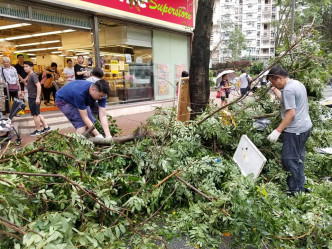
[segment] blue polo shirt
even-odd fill
[[[84,110],[88,107],[86,106],[90,106],[97,100],[95,100],[91,97],[89,93],[89,88],[94,83],[89,81],[83,80],[76,80],[68,83],[59,90],[56,93],[55,100],[58,101],[65,101],[73,105],[79,109],[80,110]],[[106,103],[106,97],[98,101],[98,103],[100,107],[104,107],[105,109]]]

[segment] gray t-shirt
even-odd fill
[[[239,78],[240,78],[241,83],[240,88],[247,88],[248,86],[248,84],[247,73],[242,73]]]
[[[300,82],[296,80],[291,80],[287,82],[284,88],[281,92],[281,114],[283,119],[284,119],[286,111],[291,109],[295,109],[296,114],[293,120],[287,127],[284,132],[295,133],[301,133],[307,131],[312,127],[312,123],[309,114],[308,102],[307,98],[307,94],[305,86]]]
[[[37,88],[36,83],[40,82],[39,81],[39,80],[36,74],[33,72],[31,75],[30,73],[28,77],[27,84],[28,94],[29,98],[36,98],[37,96]]]

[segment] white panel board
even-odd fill
[[[267,160],[264,156],[246,135],[242,135],[238,146],[232,159],[236,162],[240,169],[243,175],[246,176],[250,174],[254,174],[254,178],[258,177],[261,171]]]

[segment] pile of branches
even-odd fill
[[[188,235],[193,245],[203,248],[217,248],[223,237],[231,235],[235,244],[242,246],[298,248],[305,246],[312,247],[327,247],[331,245],[332,183],[323,178],[332,174],[331,157],[315,153],[314,148],[329,143],[332,139],[332,134],[325,129],[331,122],[315,116],[322,129],[313,132],[307,155],[307,183],[312,192],[289,197],[285,194],[287,173],[282,170],[279,156],[282,143],[270,144],[265,137],[281,119],[277,116],[271,118],[273,124],[265,132],[259,132],[252,127],[252,115],[272,112],[277,104],[265,96],[264,105],[248,99],[246,112],[240,111],[244,106],[232,105],[233,111],[240,113],[234,118],[238,126],[226,125],[219,113],[199,125],[197,123],[216,109],[213,105],[195,121],[186,125],[175,120],[175,110],[159,110],[148,121],[145,134],[159,134],[152,136],[140,137],[133,141],[98,147],[78,134],[64,135],[54,132],[42,137],[19,153],[14,151],[11,156],[3,156],[0,160],[0,248],[111,248],[142,247],[148,248],[169,247],[168,240],[181,234]],[[251,176],[244,178],[231,158],[244,131],[268,159],[260,177],[254,180]],[[311,103],[311,109],[315,113],[329,112],[316,103]]]

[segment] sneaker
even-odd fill
[[[41,135],[41,131],[36,130],[28,135],[32,136],[37,136]]]
[[[46,127],[48,128],[44,128],[41,132],[41,134],[43,134],[51,131],[53,129],[50,127]]]

